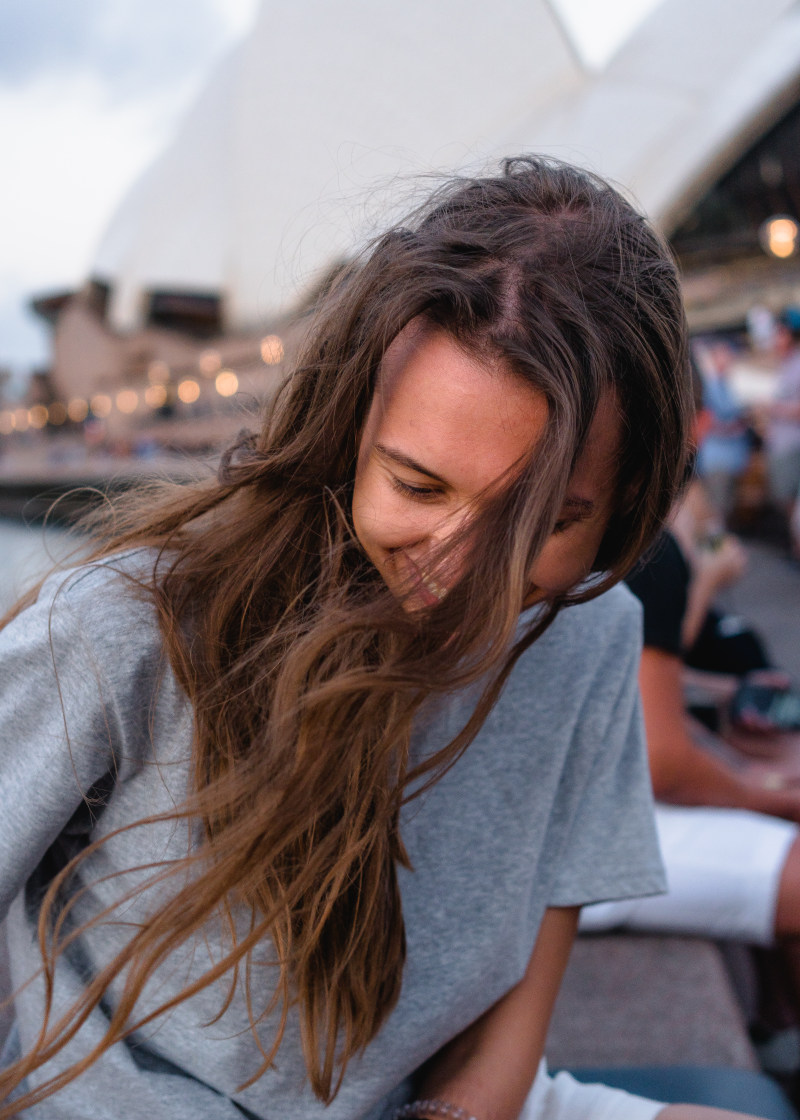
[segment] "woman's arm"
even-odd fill
[[[681,627],[681,641],[684,649],[690,649],[698,637],[710,609],[719,591],[740,579],[747,567],[747,554],[738,539],[728,534],[723,534],[713,548],[698,543],[691,555],[691,578],[687,593],[687,603]]]
[[[549,1021],[575,934],[579,908],[550,908],[545,914],[535,946],[523,979],[480,1018],[443,1048],[429,1063],[419,1093],[421,1098],[443,1100],[482,1120],[517,1120],[536,1074],[543,1052]],[[656,1120],[744,1120],[744,1114],[688,1105],[668,1105],[658,1113]]]
[[[550,1017],[576,931],[579,908],[548,908],[543,919],[532,955],[522,980],[483,1015],[439,1052],[428,1065],[419,1094],[423,1099],[438,1098],[460,1107],[481,1120],[516,1120],[532,1084],[542,1055]]]
[[[691,739],[682,688],[682,662],[677,656],[646,646],[642,655],[639,675],[653,788],[657,799],[677,804],[743,808],[800,822],[800,793],[792,790],[777,790],[760,787],[734,768],[696,745]]]
[[[78,809],[88,832],[101,811],[99,782],[105,790],[140,770],[143,758],[153,762],[154,700],[158,695],[160,718],[179,727],[188,703],[171,676],[164,672],[160,634],[151,603],[130,593],[131,584],[121,572],[147,576],[147,561],[141,557],[124,561],[112,560],[54,576],[45,582],[37,599],[0,631],[0,918]],[[70,846],[74,854],[77,839],[74,834]],[[73,820],[73,834],[81,826]]]

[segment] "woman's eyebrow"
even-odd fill
[[[595,512],[596,506],[595,502],[587,498],[576,496],[567,496],[564,501],[562,512],[568,512],[586,516],[590,515]]]
[[[447,481],[432,471],[409,456],[398,450],[390,448],[382,444],[377,443],[373,445],[373,450],[377,452],[384,457],[398,464],[430,478],[444,485],[448,485]]]

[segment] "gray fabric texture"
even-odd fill
[[[414,1070],[522,978],[545,908],[659,892],[664,886],[654,828],[636,680],[641,625],[639,604],[620,586],[591,603],[567,610],[521,660],[480,733],[463,757],[427,794],[405,806],[400,824],[414,870],[399,872],[409,951],[399,1003],[363,1056],[350,1064],[337,1098],[325,1109],[307,1086],[294,1011],[275,1067],[244,1091],[237,1089],[260,1065],[240,985],[230,1006],[214,1023],[228,986],[204,990],[110,1051],[76,1082],[25,1114],[39,1119],[220,1120],[248,1115],[267,1120],[383,1120],[412,1093]],[[36,602],[0,634],[0,917],[9,909],[9,944],[14,985],[27,980],[39,963],[34,931],[39,898],[54,870],[89,840],[112,837],[81,864],[82,896],[74,917],[82,922],[117,901],[121,892],[151,873],[129,869],[184,856],[192,840],[189,826],[176,822],[112,832],[181,802],[190,778],[192,713],[163,656],[152,604],[119,573],[147,572],[147,552],[50,578]],[[132,923],[144,921],[165,888],[161,885],[123,907],[124,922],[108,922],[84,934],[56,970],[55,1011],[70,1005],[94,971],[126,943]],[[209,927],[203,939],[174,955],[143,995],[138,1011],[147,1011],[205,971],[220,953],[219,931]],[[419,759],[443,745],[466,722],[471,698],[458,694],[430,710],[416,732],[411,754]],[[117,991],[112,987],[76,1037],[45,1070],[51,1075],[100,1039]],[[16,1021],[23,1050],[40,1027],[42,986],[34,981],[16,1000]],[[253,995],[257,1011],[267,1003],[271,971],[265,966],[254,970]],[[269,1021],[260,1030],[270,1040]]]

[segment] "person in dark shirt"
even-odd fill
[[[668,895],[625,903],[603,903],[583,909],[581,930],[597,930],[621,927],[735,939],[768,946],[778,942],[785,951],[793,981],[795,1006],[800,1009],[800,786],[780,770],[740,764],[727,742],[698,723],[684,705],[685,658],[718,673],[735,665],[746,681],[761,678],[776,687],[786,678],[771,668],[757,636],[745,626],[726,625],[722,613],[709,614],[717,590],[740,576],[746,558],[740,543],[728,535],[688,557],[684,549],[685,525],[676,517],[673,533],[665,533],[647,558],[626,581],[643,605],[644,646],[639,674],[653,787],[657,802],[657,825],[669,886]],[[750,730],[749,739],[767,752],[774,737]],[[742,745],[741,729],[728,737]]]

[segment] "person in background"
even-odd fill
[[[696,359],[702,375],[702,406],[705,417],[705,429],[698,447],[696,468],[706,487],[711,501],[726,521],[735,506],[737,482],[747,468],[751,449],[747,412],[736,396],[731,383],[731,373],[735,352],[725,340],[713,340],[709,343],[695,346]]]
[[[780,694],[790,689],[787,675],[771,667],[759,639],[743,621],[715,610],[716,595],[742,575],[747,556],[738,540],[721,530],[719,519],[696,479],[672,516],[670,528],[626,581],[643,605],[643,650],[639,673],[658,832],[669,888],[664,896],[588,906],[581,913],[581,930],[594,931],[616,928],[688,934],[781,948],[792,984],[791,1001],[800,1016],[800,785],[768,767],[750,769],[737,764],[736,750],[769,757],[771,736],[790,733],[766,725],[759,713],[734,705],[734,726],[723,726],[721,735],[710,732],[687,711],[684,689],[685,661],[725,677],[722,694],[734,702],[741,682]]]
[[[775,351],[779,360],[778,378],[774,399],[762,409],[766,421],[765,441],[771,497],[790,525],[800,489],[800,308],[790,308],[784,314],[775,331]],[[792,533],[795,557],[800,557],[797,534]]]

